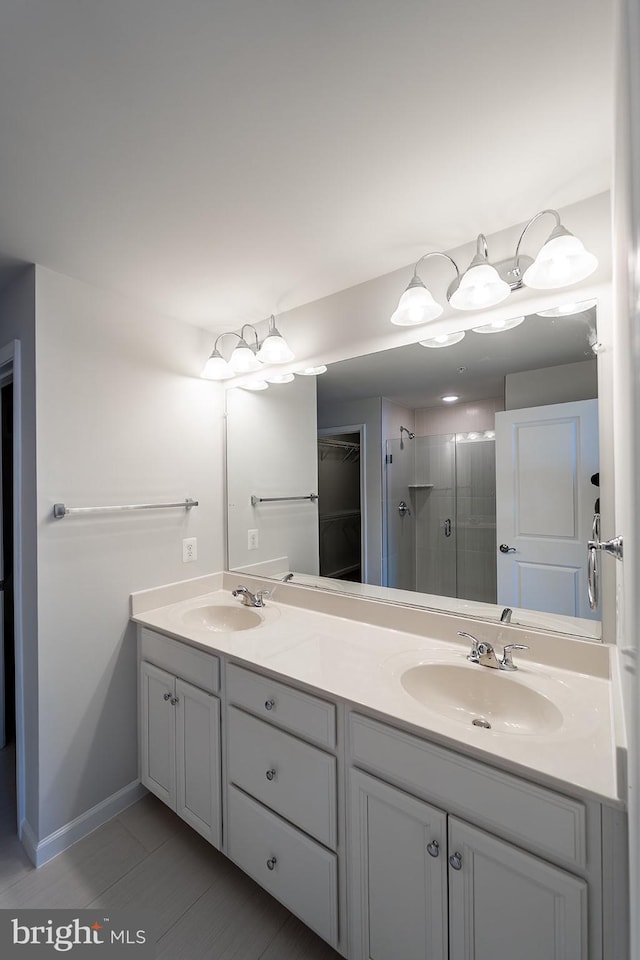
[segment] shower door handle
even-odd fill
[[[452,522],[449,518],[444,521],[444,534],[447,538],[451,537],[452,531]]]
[[[398,511],[400,516],[403,517],[407,514],[411,515],[410,514],[410,510],[406,502],[401,500],[398,505]]]

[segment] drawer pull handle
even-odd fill
[[[275,700],[273,699],[270,699],[266,700],[264,705],[266,710],[269,711],[273,710],[273,709],[275,705]]]
[[[274,870],[277,862],[277,858],[275,857],[271,857],[266,863],[267,867],[270,871]]]
[[[170,700],[172,695],[171,694],[171,693],[166,692],[163,696],[164,701],[168,701]]]
[[[276,770],[273,768],[266,771],[266,779],[269,781],[273,781],[276,777]]]
[[[449,863],[452,868],[456,870],[461,870],[462,866],[462,856],[459,852],[455,852],[454,854],[449,857]]]
[[[431,857],[438,858],[440,850],[438,841],[434,840],[427,845],[427,851]]]

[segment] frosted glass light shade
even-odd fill
[[[422,324],[435,319],[443,313],[443,307],[436,303],[432,295],[421,282],[418,278],[414,278],[409,286],[401,296],[396,310],[390,318],[391,322],[396,325],[406,326]]]
[[[233,371],[218,350],[214,350],[208,359],[201,374],[202,378],[213,380],[221,380],[228,379],[234,376]]]
[[[285,363],[294,359],[294,354],[282,336],[275,327],[272,327],[260,348],[257,355],[258,359],[263,363]]]
[[[265,380],[270,384],[283,384],[287,383],[292,382],[295,378],[293,373],[289,373],[285,374],[265,376]]]
[[[502,280],[494,267],[485,262],[472,266],[463,274],[458,287],[449,299],[452,307],[462,310],[477,310],[496,305],[504,300],[510,295],[511,291],[509,284]]]
[[[570,234],[553,237],[544,244],[534,261],[524,273],[522,280],[525,285],[534,289],[555,289],[577,283],[592,274],[598,266],[597,258],[586,250],[578,238]]]
[[[234,349],[229,360],[229,364],[234,373],[244,373],[254,371],[260,369],[260,364],[256,356],[247,343],[242,339]]]
[[[253,391],[259,391],[268,389],[268,383],[264,380],[256,380],[249,383],[243,384],[242,389]]]
[[[297,375],[308,376],[315,376],[323,374],[327,371],[327,366],[322,364],[323,365],[311,366],[295,372]]]
[[[455,344],[461,341],[465,335],[465,331],[460,331],[449,334],[445,334],[432,338],[423,341],[419,341],[419,345],[430,348],[444,348]]]

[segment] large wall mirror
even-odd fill
[[[320,377],[299,377],[259,393],[235,387],[227,392],[228,534],[230,570],[281,579],[293,573],[293,581],[493,620],[499,619],[599,640],[601,610],[589,608],[585,550],[599,506],[598,396],[596,306],[585,302],[573,314],[531,316],[478,327],[437,342],[418,343],[335,363]]]

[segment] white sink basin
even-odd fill
[[[254,610],[240,605],[236,606],[219,604],[202,606],[185,611],[181,618],[185,626],[204,629],[215,632],[233,632],[246,630],[254,628],[262,624],[263,620],[262,616]]]
[[[563,725],[563,715],[551,700],[522,683],[512,674],[480,666],[435,663],[415,666],[404,671],[399,679],[403,687],[412,697],[430,710],[463,723],[504,733],[523,734],[547,734],[558,730]]]

